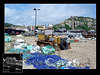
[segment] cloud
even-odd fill
[[[94,4],[90,5],[92,4],[25,4],[17,5],[14,6],[14,5],[14,3],[11,7],[11,3],[10,5],[7,5],[6,3],[5,8],[5,22],[11,23],[14,24],[27,25],[25,26],[33,24],[32,25],[36,24],[35,23],[35,11],[32,9],[37,8],[41,9],[38,11],[37,12],[37,25],[42,25],[46,23],[49,24],[47,23],[51,23],[55,24],[60,23],[71,16],[80,16],[91,17],[96,18],[96,5]],[[14,7],[13,6],[12,8],[13,5]]]

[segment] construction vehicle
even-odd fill
[[[56,36],[52,34],[53,32],[53,30],[49,30],[46,28],[39,28],[37,29],[41,31],[39,34],[37,42],[36,40],[37,44],[37,45],[42,46],[50,45],[54,47],[55,49],[61,51],[59,50],[70,49],[71,48],[70,45],[71,44],[66,42],[64,37]]]

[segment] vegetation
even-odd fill
[[[10,23],[4,23],[5,28],[6,27],[8,27],[15,26],[13,27],[18,26],[20,25],[14,25]]]
[[[91,29],[96,29],[94,28],[96,26],[94,21],[95,19],[94,18],[90,18],[91,17],[75,16],[75,19],[73,20],[78,21],[78,24],[79,26],[75,27],[75,29],[82,29],[82,30],[85,30],[87,31]],[[66,22],[71,21],[71,18],[69,18],[62,22],[61,23],[54,25],[54,29],[57,29],[57,28],[62,28],[62,26],[60,26],[61,24],[65,24],[65,27],[66,29],[69,29],[69,30],[73,28],[69,27],[69,25],[66,24]],[[88,27],[88,24],[87,24],[88,22],[92,22],[90,27]],[[82,25],[81,23],[83,23]],[[91,20],[88,19],[91,19]],[[91,21],[91,20],[93,20]]]
[[[64,28],[59,24],[53,26],[54,30],[61,28]],[[73,29],[66,24],[65,25],[65,28],[71,30],[69,29]]]
[[[90,29],[85,21],[84,26],[80,25],[75,28],[75,29],[79,29],[86,30],[87,31],[91,29],[91,27]]]
[[[53,27],[55,31],[57,29],[60,28],[60,24],[55,25]]]
[[[65,23],[65,28],[71,30],[69,29],[73,29],[70,27],[66,24]]]

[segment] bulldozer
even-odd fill
[[[57,50],[59,51],[62,50],[71,49],[70,44],[71,43],[67,43],[65,40],[66,38],[58,36],[53,35],[53,30],[49,30],[46,28],[38,28],[38,29],[40,32],[38,38],[37,42],[36,40],[37,44],[37,45],[42,46],[50,45],[54,47],[56,51]]]

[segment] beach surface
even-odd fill
[[[76,60],[83,64],[89,64],[91,69],[96,69],[96,40],[79,40],[82,42],[71,43],[70,46],[71,44],[71,49],[63,50],[62,49],[59,53],[59,51],[55,51],[55,55],[60,55],[61,58],[66,59],[72,61],[74,59],[78,59]],[[12,42],[10,43],[5,43],[4,47],[5,45],[5,51],[4,52],[6,53],[10,53],[8,50],[13,48],[13,46],[11,46],[11,43],[15,43],[13,42],[18,39],[22,39],[26,41],[25,42],[29,45],[37,45],[35,41],[36,40],[39,38],[35,36],[31,36],[25,37],[24,36],[20,37],[15,36],[11,36],[12,40]],[[24,63],[23,65],[23,69],[35,69],[33,66],[33,65],[28,66]]]

